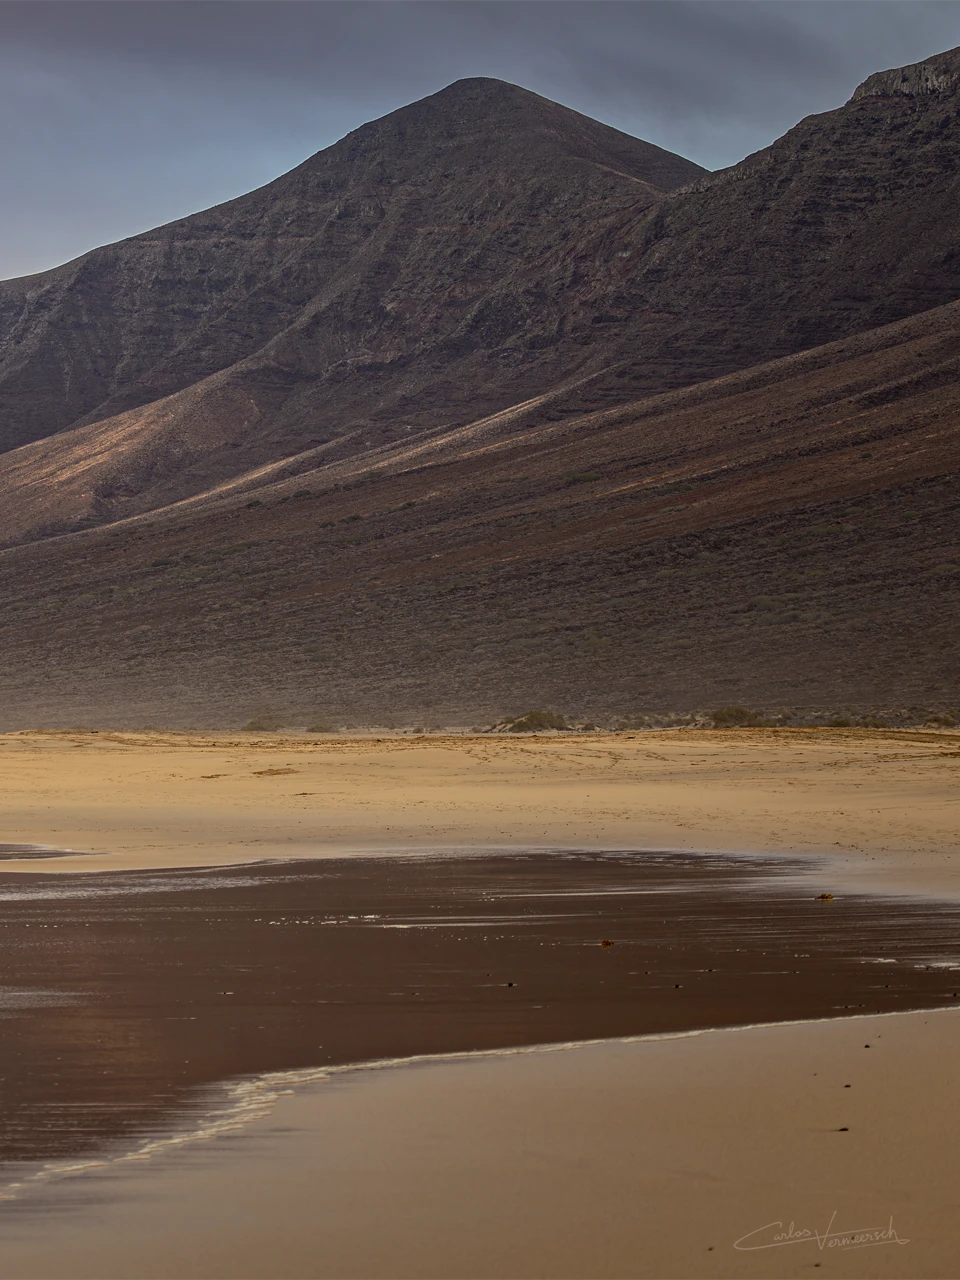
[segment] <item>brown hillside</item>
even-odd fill
[[[957,378],[960,303],[804,354],[620,408],[543,425],[530,405],[424,441],[384,447],[245,492],[226,490],[113,527],[10,549],[0,555],[5,725],[90,723],[237,725],[260,709],[274,709],[300,724],[315,718],[481,720],[542,703],[589,716],[731,702],[818,706],[957,703],[956,607],[960,590],[960,385]]]

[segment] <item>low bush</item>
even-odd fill
[[[759,719],[757,713],[743,706],[737,705],[729,705],[714,710],[710,714],[715,728],[729,728],[757,726]]]
[[[616,724],[617,731],[624,731],[645,729],[651,727],[653,722],[650,716],[643,714],[636,714],[621,718]]]
[[[285,719],[275,714],[265,713],[255,717],[242,726],[243,731],[259,732],[280,730],[285,727],[286,723]]]
[[[505,724],[504,732],[523,733],[550,730],[562,730],[568,728],[566,720],[559,714],[546,710],[531,710]]]

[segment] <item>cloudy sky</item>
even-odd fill
[[[960,45],[960,3],[955,0],[784,0],[780,2],[660,0],[431,0],[329,0],[139,0],[6,0],[0,8],[0,279],[44,269],[99,245],[224,200],[266,182],[357,126],[464,76],[493,76],[514,82],[714,168],[731,164],[775,138],[803,116],[840,105],[866,74]]]

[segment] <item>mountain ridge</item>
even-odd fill
[[[948,95],[860,97],[835,111],[807,118],[770,147],[714,175],[516,87],[489,80],[467,80],[363,127],[257,192],[102,250],[56,272],[22,312],[38,319],[26,342],[0,344],[0,431],[8,445],[113,418],[122,438],[160,428],[155,464],[115,476],[60,520],[60,529],[174,499],[313,448],[363,448],[496,412],[574,379],[594,397],[550,409],[566,414],[706,380],[943,304],[960,295],[960,260],[952,227],[960,188],[960,134]],[[670,166],[670,193],[637,179],[654,162]],[[83,462],[58,443],[70,475]],[[491,130],[483,109],[507,124]]]
[[[960,582],[960,245],[960,118],[942,68],[948,61],[876,83],[917,89],[861,94],[839,109],[809,118],[736,167],[664,190],[607,163],[623,147],[638,173],[654,161],[638,141],[589,126],[524,91],[470,80],[389,117],[240,202],[185,219],[129,250],[115,246],[31,295],[32,347],[7,344],[0,386],[0,427],[21,429],[63,398],[55,374],[75,370],[84,395],[110,392],[63,428],[0,453],[3,723],[239,724],[267,703],[299,716],[492,719],[539,704],[602,716],[732,702],[809,706],[957,705],[955,618]],[[516,127],[478,125],[477,94]],[[0,307],[26,325],[16,290],[0,291]],[[451,102],[469,118],[476,145],[451,121]]]
[[[960,89],[960,46],[912,64],[872,74],[855,89],[850,101],[873,97],[916,96],[932,94],[955,93]]]

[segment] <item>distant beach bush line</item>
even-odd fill
[[[379,731],[417,735],[449,732],[482,734],[572,734],[633,732],[669,729],[732,730],[795,728],[851,730],[960,729],[960,707],[840,708],[823,709],[801,708],[760,709],[741,704],[727,704],[710,709],[696,709],[684,712],[638,712],[612,716],[582,711],[575,713],[548,707],[530,708],[519,713],[502,716],[491,723],[469,723],[452,713],[447,717],[434,714],[428,719],[395,715],[382,718],[358,715],[347,718],[331,712],[287,713],[263,709],[241,725],[242,732],[327,734]]]

